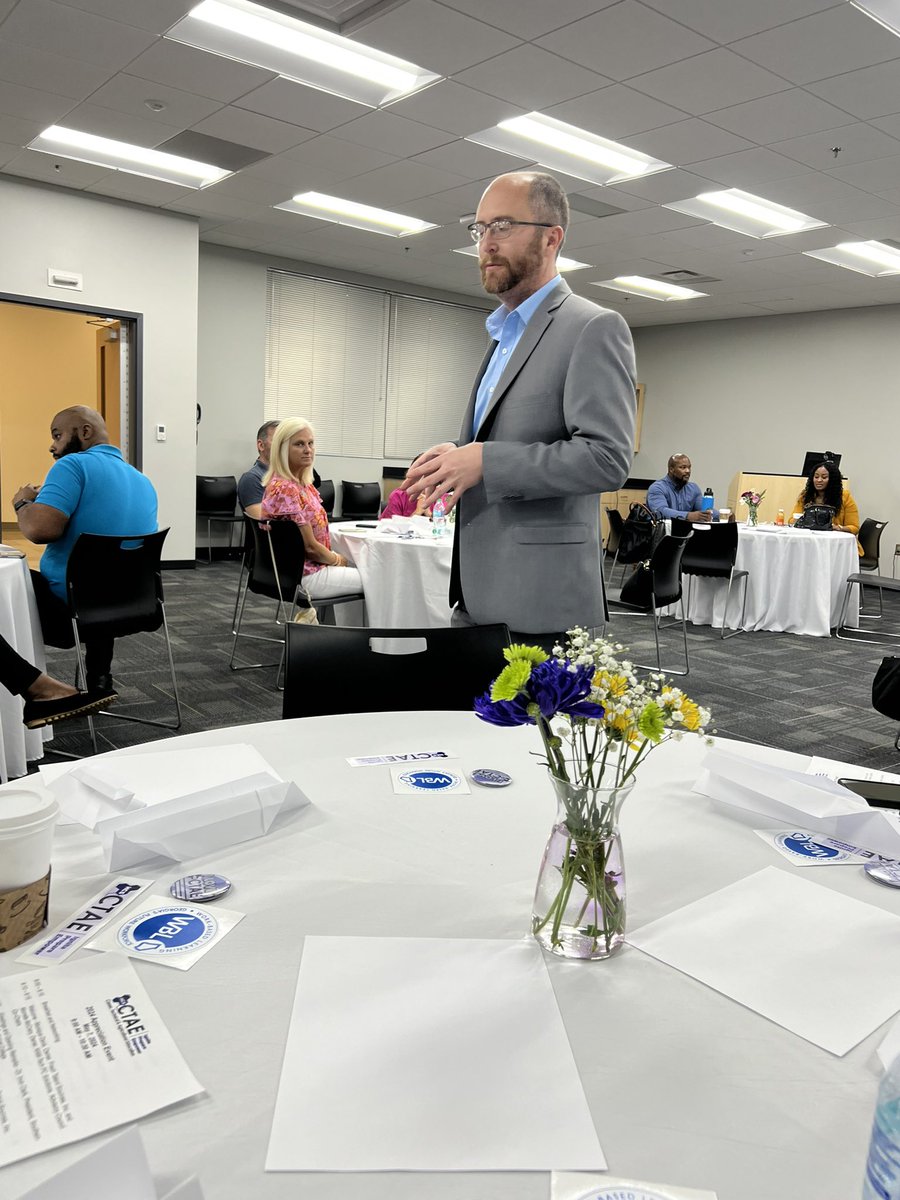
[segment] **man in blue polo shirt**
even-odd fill
[[[32,542],[46,545],[39,571],[31,574],[45,642],[68,649],[75,644],[66,598],[66,567],[72,548],[81,533],[120,536],[155,532],[157,528],[157,499],[154,487],[148,479],[124,460],[120,450],[110,444],[105,422],[99,413],[80,405],[58,412],[51,425],[51,454],[56,461],[42,487],[24,486],[12,498],[20,530]],[[85,640],[86,685],[88,692],[113,692],[111,668],[115,639],[94,637]]]

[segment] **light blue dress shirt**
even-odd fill
[[[497,342],[493,355],[479,384],[473,418],[473,440],[477,434],[502,373],[522,336],[529,321],[542,302],[562,282],[558,273],[553,279],[530,296],[511,312],[502,306],[493,312],[486,320],[486,329],[492,340]]]

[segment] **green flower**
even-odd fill
[[[532,664],[526,660],[513,660],[504,668],[493,682],[490,695],[492,701],[512,701],[524,688],[531,674]]]
[[[508,663],[523,662],[536,666],[548,659],[548,655],[539,647],[520,644],[513,644],[503,650],[504,657]]]
[[[643,736],[652,742],[657,743],[661,738],[665,729],[665,719],[664,714],[659,705],[653,701],[649,701],[645,706],[638,719],[638,729]]]

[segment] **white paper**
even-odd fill
[[[448,768],[442,765],[413,764],[407,766],[391,767],[393,789],[396,794],[430,796],[441,796],[448,793],[471,794],[471,790],[464,775],[460,770]]]
[[[266,1163],[268,1171],[513,1171],[554,1169],[602,1170],[606,1167],[540,948],[531,939],[514,941],[406,938],[306,937]]]
[[[162,896],[150,896],[145,898],[139,908],[93,939],[87,948],[98,951],[115,952],[185,970],[192,966],[241,921],[243,914],[208,904],[193,905]]]
[[[44,1182],[21,1196],[18,1200],[103,1200],[107,1197],[119,1197],[123,1200],[158,1200],[158,1193],[151,1174],[142,1139],[136,1126],[130,1126]]]
[[[551,1177],[551,1200],[718,1200],[714,1191],[692,1189],[631,1179],[582,1173],[552,1172]]]
[[[783,869],[768,867],[626,935],[628,943],[694,978],[835,1055],[843,1055],[900,1009],[900,917],[851,898]]]
[[[840,865],[860,865],[878,858],[873,853],[804,829],[786,829],[754,830],[758,836],[787,860],[800,867],[816,867]]]
[[[12,1072],[9,1088],[4,1087],[4,1108],[0,1123],[0,1166],[135,1120],[204,1090],[186,1065],[131,964],[119,956],[99,955],[63,964],[54,972],[28,971],[0,980],[0,1058]]]

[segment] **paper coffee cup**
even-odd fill
[[[731,514],[732,509],[728,508],[722,508],[719,510],[720,514],[720,518],[724,518],[727,519]]]
[[[23,887],[44,877],[49,869],[54,828],[59,812],[58,804],[50,793],[37,788],[9,787],[0,789],[0,891]]]

